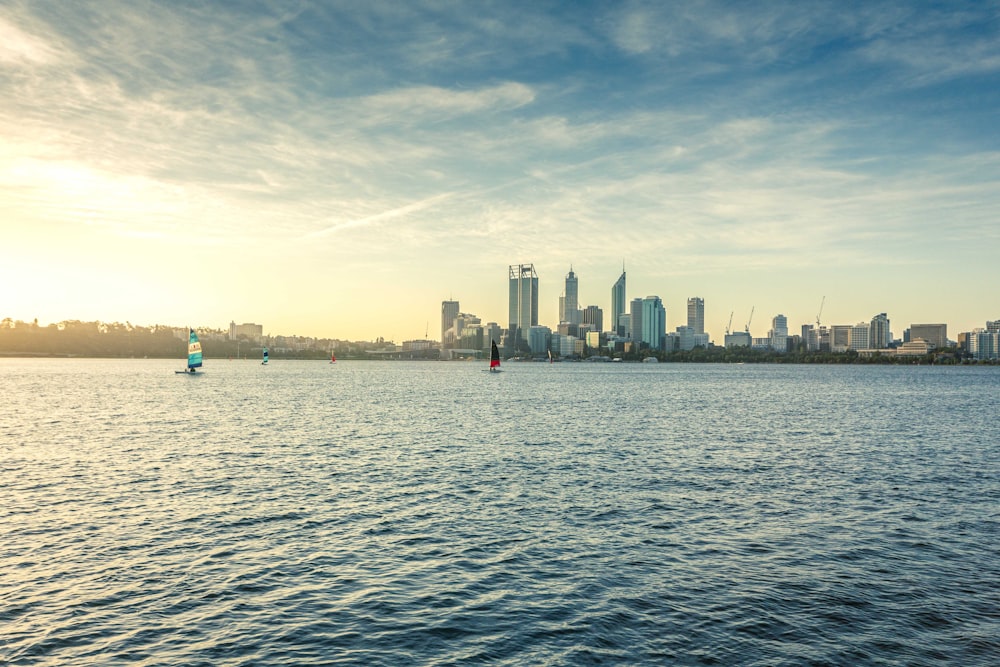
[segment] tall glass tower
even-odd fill
[[[661,300],[658,296],[647,296],[642,302],[642,342],[646,344],[653,349],[662,349],[663,342],[666,331],[666,312]]]
[[[615,334],[620,335],[624,335],[625,331],[620,331],[618,323],[621,315],[626,313],[626,274],[623,267],[623,272],[612,288],[611,294],[612,298],[611,326]]]
[[[509,265],[509,330],[517,341],[517,347],[527,343],[527,334],[529,327],[538,325],[538,277],[533,264],[523,265]]]

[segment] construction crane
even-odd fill
[[[746,325],[745,328],[745,332],[749,334],[749,327],[752,320],[753,315],[755,307],[756,306],[752,306],[751,312]]]
[[[816,319],[816,328],[818,329],[820,328],[821,316],[824,304],[825,304],[825,294],[822,298],[821,303]]]
[[[725,330],[725,335],[729,335],[731,331],[731,325],[734,313],[734,311],[731,311],[731,316],[730,314],[729,322],[726,327]]]

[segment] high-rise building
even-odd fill
[[[815,331],[815,327],[811,324],[803,324],[801,327],[801,331],[800,340],[802,345],[804,345],[805,349],[809,351],[813,351],[818,348],[818,344],[814,347]]]
[[[653,349],[661,349],[666,332],[666,312],[661,300],[658,296],[647,296],[642,302],[642,332],[641,341]]]
[[[853,327],[850,325],[830,325],[830,351],[837,353],[844,352],[850,349],[851,336]]]
[[[527,332],[530,327],[538,324],[538,277],[533,264],[509,265],[509,329],[516,347],[527,344]]]
[[[947,345],[947,324],[939,323],[941,324],[911,324],[910,331],[910,340],[922,339],[938,348],[945,348]]]
[[[626,274],[623,267],[623,271],[621,275],[614,284],[611,291],[612,301],[611,318],[610,323],[615,334],[620,335],[624,335],[624,331],[620,331],[618,325],[620,316],[626,313]]]
[[[638,343],[642,340],[642,308],[643,298],[635,298],[630,303],[630,307],[631,323],[629,335],[633,342]]]
[[[787,318],[782,314],[778,314],[772,320],[772,327],[770,333],[770,345],[771,349],[781,352],[787,352],[787,347],[788,335]]]
[[[446,341],[446,332],[454,326],[454,321],[460,312],[459,301],[446,300],[442,301],[441,312],[441,342],[443,347]]]
[[[869,342],[871,349],[884,349],[888,348],[892,341],[889,319],[885,313],[880,313],[872,318],[870,325]]]
[[[552,332],[548,327],[535,325],[528,329],[528,341],[530,349],[533,355],[544,355],[550,346]]]
[[[996,359],[1000,358],[1000,332],[996,331],[983,330],[982,328],[978,328],[967,335],[967,349],[971,356],[977,360]]]
[[[687,300],[687,326],[694,330],[694,333],[699,334],[704,333],[704,299],[697,297],[692,297]]]
[[[565,282],[564,295],[560,302],[560,321],[576,324],[580,324],[578,294],[578,280],[571,267],[569,272],[565,278]]]
[[[583,325],[590,325],[591,330],[599,332],[603,331],[603,310],[597,306],[592,305],[583,310]]]
[[[870,324],[865,322],[860,322],[851,328],[850,343],[849,342],[850,349],[856,350],[869,349]]]

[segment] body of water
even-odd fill
[[[208,361],[203,376],[174,375],[181,361],[0,359],[0,498],[0,663],[12,665],[636,665],[994,665],[1000,662],[1000,374],[998,368],[657,364],[508,364],[495,376],[478,363]]]

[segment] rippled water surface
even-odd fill
[[[509,364],[495,377],[474,363],[299,362],[208,361],[203,377],[174,375],[178,361],[0,360],[0,490],[0,663],[15,665],[460,665],[714,664],[719,665],[996,665],[1000,656],[1000,369],[719,365]]]

